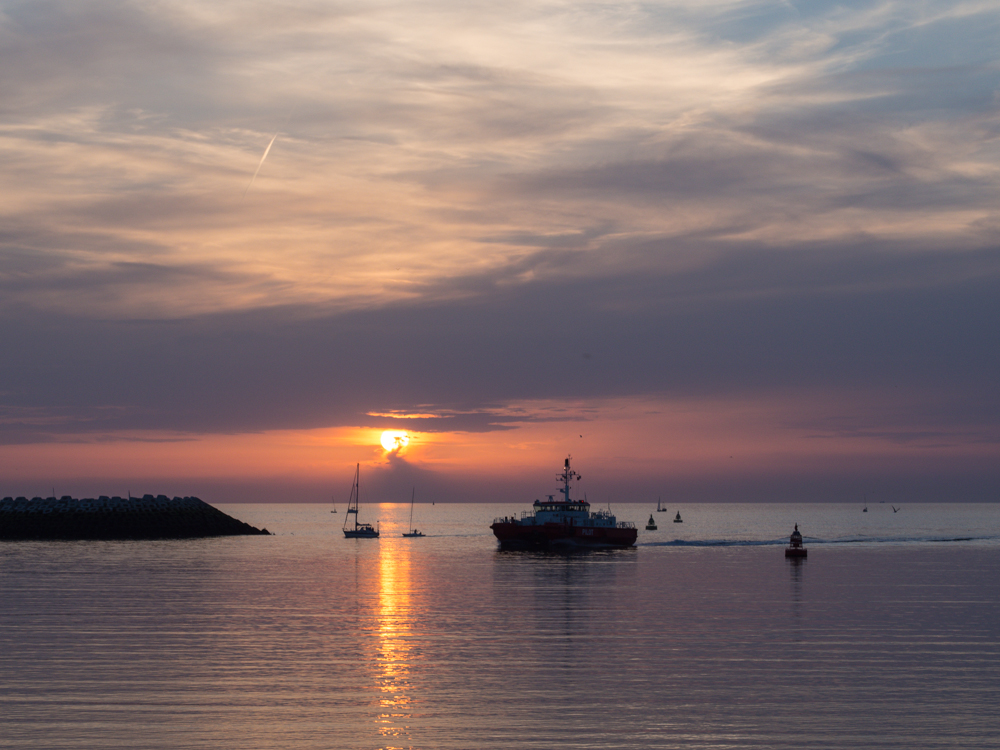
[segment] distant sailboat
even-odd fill
[[[662,507],[661,506],[661,498],[658,498],[657,512],[666,512],[668,508]]]
[[[379,538],[379,531],[370,524],[358,522],[358,516],[360,489],[360,474],[359,463],[356,467],[356,472],[343,528],[344,533],[346,538]],[[354,523],[353,528],[349,528],[349,519],[352,513],[354,516]]]
[[[332,498],[333,509],[329,512],[336,514],[337,512],[335,500],[335,498]]]
[[[412,526],[415,492],[415,488],[414,486],[411,496],[411,508],[409,526],[410,532],[401,534],[404,537],[424,537],[425,535]]]
[[[868,511],[867,504],[867,500],[865,495],[865,502],[864,507],[862,512],[867,513]]]

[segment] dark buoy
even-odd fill
[[[674,523],[683,523],[679,510],[673,520]]]
[[[657,530],[657,526],[654,519],[652,513],[646,526],[646,530]]]
[[[797,524],[795,524],[794,530],[790,537],[789,544],[785,551],[785,558],[803,558],[807,556],[807,550],[803,545],[803,539],[801,534],[798,529]]]

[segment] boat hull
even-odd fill
[[[379,531],[357,530],[344,530],[345,537],[350,538],[379,538]]]
[[[603,548],[621,548],[634,546],[637,539],[637,528],[572,526],[554,523],[536,525],[525,525],[509,522],[496,522],[490,527],[503,549],[540,549],[560,547]]]

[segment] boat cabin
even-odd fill
[[[535,512],[556,512],[561,513],[574,512],[589,513],[589,502],[577,500],[567,502],[563,500],[556,501],[553,495],[549,495],[547,501],[535,500],[533,507]]]
[[[534,524],[557,523],[575,525],[580,525],[590,518],[590,506],[588,502],[580,500],[555,500],[551,494],[545,501],[537,500],[533,503]]]

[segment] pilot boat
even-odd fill
[[[591,512],[589,503],[585,500],[574,500],[570,498],[571,482],[582,478],[571,467],[571,457],[566,457],[564,464],[564,470],[558,480],[563,486],[559,491],[564,497],[557,501],[550,494],[545,501],[536,500],[531,511],[523,511],[519,517],[511,516],[494,519],[491,528],[503,549],[567,547],[600,548],[605,547],[632,547],[637,540],[637,529],[633,523],[618,520],[610,511],[600,510]]]

